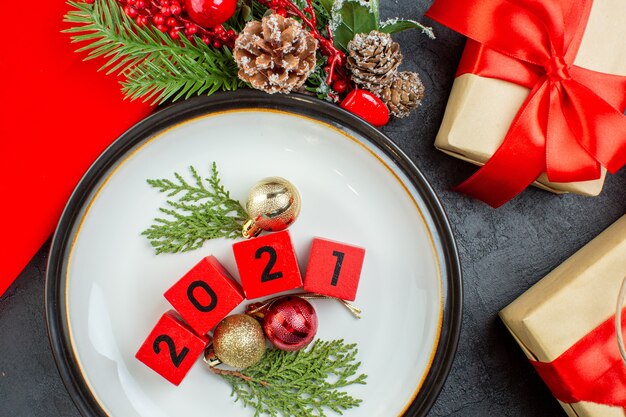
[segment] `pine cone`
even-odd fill
[[[272,14],[263,18],[261,22],[257,21],[248,22],[235,42],[234,57],[239,67],[238,78],[251,84],[255,88],[271,94],[279,92],[286,93],[302,86],[316,65],[316,57],[317,41],[310,33],[303,29],[301,23],[291,18],[285,18],[276,14]]]
[[[352,74],[351,78],[359,86],[377,95],[385,85],[389,85],[403,59],[399,44],[393,41],[390,35],[376,31],[372,31],[368,34],[357,34],[352,41],[349,42],[348,49],[349,55],[347,59],[347,65]]]
[[[415,108],[420,105],[424,94],[424,86],[418,74],[413,72],[400,72],[395,75],[390,85],[383,88],[381,92],[380,97],[387,106],[391,114],[399,118],[405,117]]]

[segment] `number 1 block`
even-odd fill
[[[209,341],[208,336],[198,336],[181,321],[176,316],[175,312],[171,311],[163,315],[136,354],[136,358],[173,384],[178,386],[207,345]]]
[[[253,299],[301,287],[303,282],[289,233],[285,230],[233,244],[233,250],[244,292],[247,299]]]
[[[164,296],[181,316],[197,334],[206,334],[244,300],[244,294],[238,283],[234,281],[228,272],[213,255],[204,258],[188,272],[173,286],[165,292]]]
[[[355,300],[366,249],[316,237],[313,241],[304,282],[304,290],[315,293],[350,301]]]

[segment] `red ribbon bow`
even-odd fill
[[[611,317],[583,338],[552,362],[547,363],[530,361],[551,390],[556,398],[563,402],[572,403],[583,401],[621,407],[626,410],[626,367],[623,362],[618,348],[616,336],[615,317]],[[626,321],[622,321],[622,331],[626,333]],[[626,315],[626,308],[622,311]]]
[[[602,165],[614,173],[626,163],[626,118],[623,113],[626,103],[626,77],[596,72],[573,65],[591,7],[591,0],[437,0],[426,15],[470,38],[458,73],[470,72],[485,77],[504,79],[530,88],[530,94],[517,113],[502,144],[487,163],[465,182],[458,186],[457,190],[484,201],[494,207],[498,207],[517,195],[537,178],[541,173],[546,172],[550,181],[561,182],[585,181],[600,178]]]

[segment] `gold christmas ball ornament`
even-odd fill
[[[266,343],[264,334],[261,326],[257,320],[245,314],[236,314],[224,318],[217,326],[214,332],[213,339],[213,347],[215,354],[220,361],[227,365],[237,368],[246,368],[255,364],[260,361],[264,354],[266,349]]]
[[[257,236],[262,231],[279,231],[285,229],[295,221],[300,212],[301,204],[301,200],[300,195],[297,189],[292,183],[285,179],[280,177],[270,177],[262,180],[253,186],[249,194],[246,206],[249,217],[249,220],[244,224],[242,233],[245,238]]]

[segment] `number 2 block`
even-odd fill
[[[174,385],[178,386],[209,342],[208,336],[198,336],[181,321],[176,316],[175,312],[171,311],[163,315],[136,354],[136,358],[155,371]]]
[[[244,294],[238,283],[234,281],[228,272],[213,255],[204,258],[188,272],[173,286],[165,292],[164,296],[181,316],[197,334],[206,334],[244,300]]]
[[[302,280],[295,253],[289,234],[287,230],[266,235],[233,244],[234,257],[239,271],[241,281],[246,298],[253,299],[301,287]]]
[[[305,291],[316,293],[350,301],[355,300],[366,249],[316,237],[313,241],[304,282]]]

